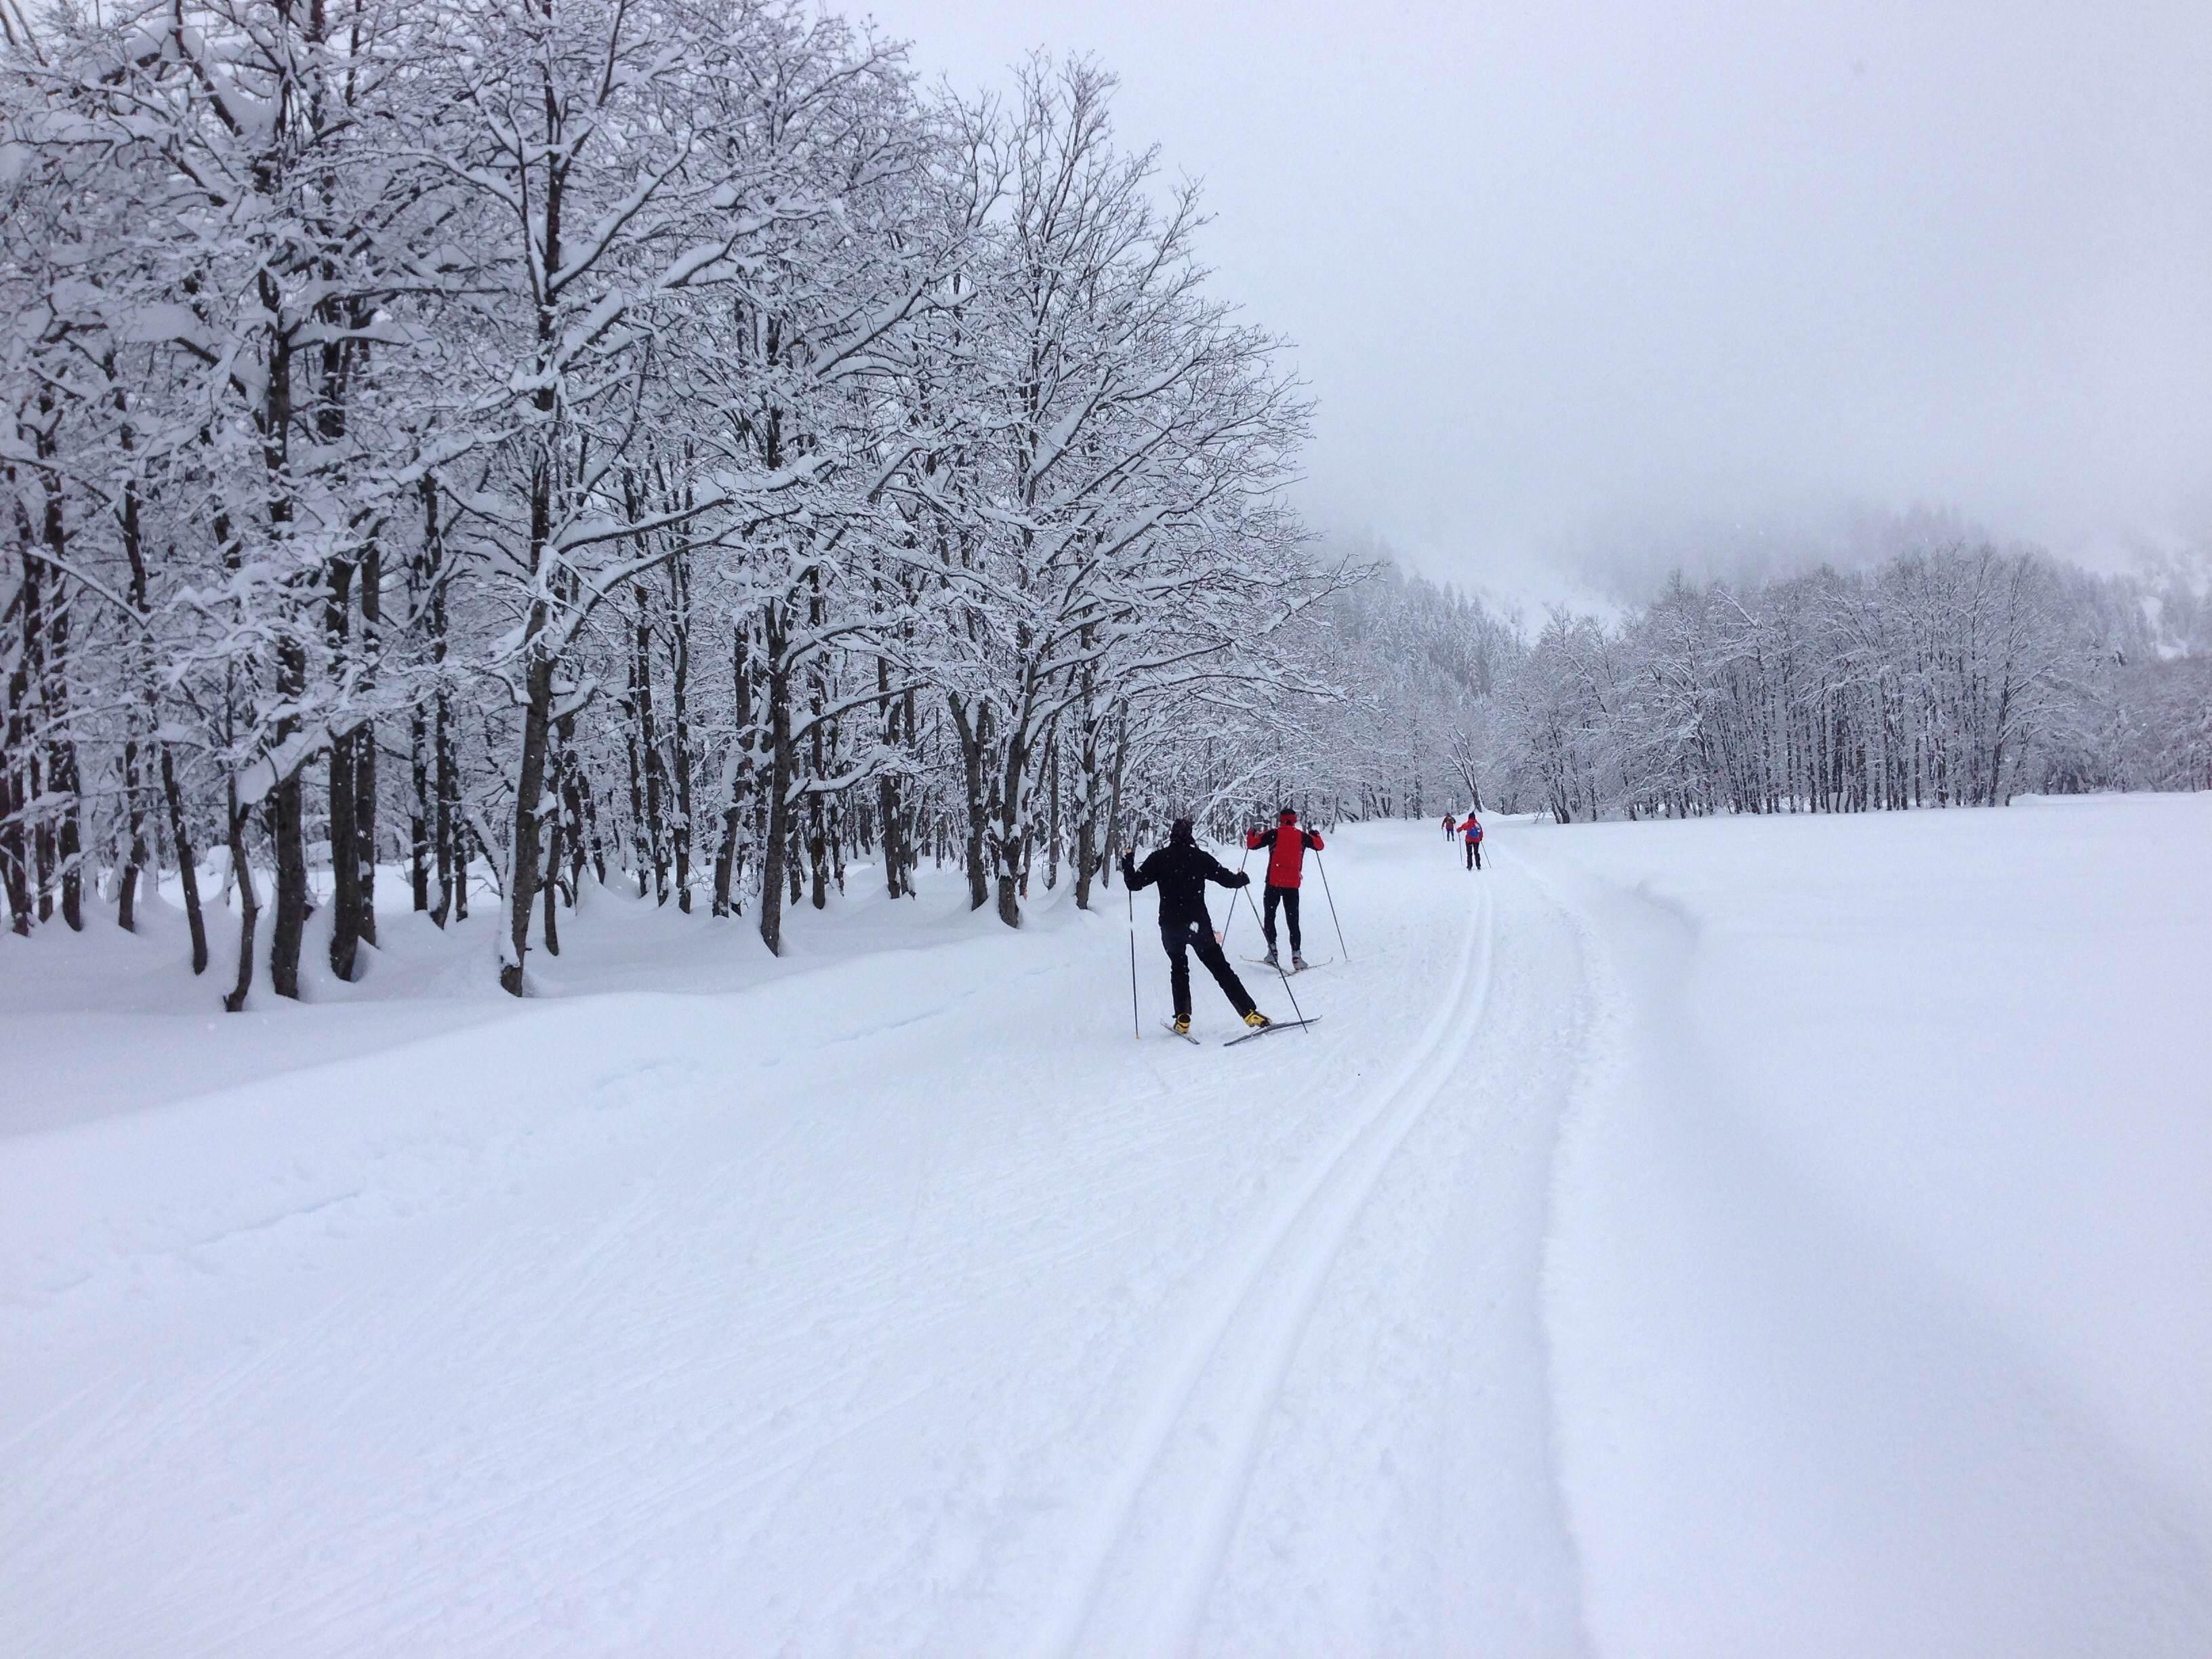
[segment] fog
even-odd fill
[[[1206,244],[1221,290],[1297,343],[1296,362],[1321,405],[1299,502],[1322,527],[1382,538],[1429,572],[1523,592],[1630,584],[1674,562],[1793,560],[1926,513],[2110,565],[2137,551],[2212,544],[2212,5],[2191,0],[2105,6],[1995,3],[1324,3],[1310,0],[884,0],[872,12],[931,75],[1003,88],[1008,64],[1031,46],[1093,53],[1123,77],[1117,125],[1127,143],[1159,143],[1168,168],[1202,178],[1217,220]]]

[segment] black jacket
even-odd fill
[[[1152,854],[1139,868],[1125,856],[1122,865],[1124,878],[1132,892],[1156,884],[1160,888],[1159,921],[1163,929],[1210,924],[1204,896],[1205,884],[1210,881],[1232,890],[1249,885],[1249,874],[1231,871],[1194,844],[1171,844]]]

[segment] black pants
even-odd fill
[[[1262,927],[1269,954],[1275,954],[1277,947],[1276,913],[1279,904],[1286,918],[1292,955],[1302,955],[1299,916],[1300,893],[1297,888],[1270,884],[1265,889]]]
[[[1481,866],[1480,842],[1473,840],[1469,840],[1465,842],[1467,855],[1467,867],[1469,871],[1480,869]]]
[[[1190,977],[1187,951],[1194,955],[1207,968],[1241,1018],[1256,1006],[1214,939],[1211,927],[1202,921],[1179,924],[1162,923],[1162,940],[1170,963],[1171,993],[1176,1018],[1188,1018],[1191,1013]]]

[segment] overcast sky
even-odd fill
[[[1301,504],[1322,526],[1378,533],[1431,572],[1527,592],[1609,562],[1624,569],[1729,538],[1793,537],[1863,516],[1928,506],[2104,562],[2129,538],[2212,543],[2212,0],[1712,3],[1690,0],[1368,4],[1346,0],[880,0],[865,11],[914,44],[916,65],[967,87],[1006,84],[1006,66],[1031,46],[1094,52],[1123,79],[1116,122],[1127,143],[1159,143],[1168,168],[1202,178],[1216,221],[1206,246],[1221,291],[1297,343],[1296,362],[1321,404]]]

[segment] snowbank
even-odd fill
[[[2197,797],[2028,804],[2013,811],[1600,826],[1522,832],[1509,853],[1558,884],[1605,943],[1615,977],[1613,1051],[1569,1127],[1551,1269],[1568,1490],[1589,1575],[1591,1628],[1613,1653],[2204,1653],[2212,1637],[2212,1070],[2201,1033],[2212,957],[2212,799]]]

